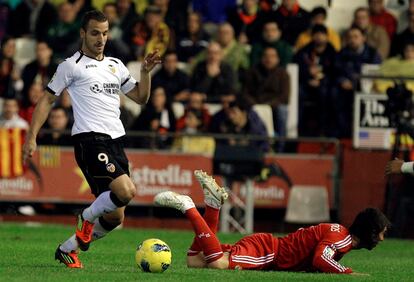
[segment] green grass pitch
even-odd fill
[[[82,281],[197,281],[334,281],[414,281],[414,241],[404,240],[387,239],[373,251],[361,250],[354,251],[345,256],[341,262],[345,265],[351,267],[357,272],[369,273],[369,276],[358,276],[281,272],[247,271],[216,270],[206,269],[188,269],[185,265],[185,253],[192,240],[192,233],[184,231],[154,230],[126,229],[116,230],[105,238],[94,243],[88,252],[81,253],[80,257],[84,265],[84,269],[69,269],[54,260],[54,252],[58,244],[73,233],[74,227],[55,225],[38,225],[30,226],[26,224],[0,223],[0,281],[55,281],[60,282],[69,281],[73,282]],[[134,260],[135,250],[138,243],[149,238],[158,238],[168,243],[172,250],[172,264],[166,272],[159,274],[143,273],[137,267]],[[241,235],[229,234],[219,234],[219,238],[226,243],[232,243],[239,239]]]

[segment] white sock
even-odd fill
[[[96,219],[105,214],[110,213],[117,209],[118,207],[113,202],[110,197],[110,191],[106,191],[98,196],[94,202],[87,208],[83,211],[82,215],[84,219],[90,222],[94,222]]]
[[[113,230],[108,230],[102,227],[101,223],[100,222],[98,217],[94,222],[94,226],[92,236],[92,241],[95,241],[102,238],[108,233]]]
[[[61,244],[60,248],[63,252],[70,253],[72,251],[76,251],[78,248],[78,243],[76,239],[76,235],[74,234],[66,241],[62,244]]]

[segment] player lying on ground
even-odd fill
[[[190,221],[195,233],[195,237],[187,255],[187,266],[198,268],[263,270],[276,270],[336,273],[352,273],[352,269],[337,262],[347,253],[353,249],[365,248],[371,250],[380,242],[384,240],[384,235],[390,223],[386,217],[378,209],[368,208],[358,214],[349,229],[339,224],[324,223],[306,228],[302,228],[284,237],[275,237],[269,233],[259,233],[247,236],[233,245],[221,244],[216,235],[219,219],[219,209],[228,196],[224,188],[218,186],[212,177],[201,171],[195,171],[195,176],[203,188],[206,207],[204,217],[200,215],[190,197],[169,191],[157,194],[154,199],[155,205],[174,208],[183,212]]]

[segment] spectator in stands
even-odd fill
[[[183,116],[178,119],[176,123],[176,129],[177,131],[181,131],[185,128],[186,124],[186,122],[187,112],[191,110],[196,110],[201,112],[201,115],[202,123],[204,127],[202,129],[206,131],[208,129],[210,122],[211,116],[208,109],[205,104],[206,96],[204,93],[196,92],[192,91],[190,95],[188,103],[187,103],[185,111]]]
[[[262,39],[260,42],[253,44],[252,49],[250,55],[250,65],[253,66],[260,63],[263,51],[268,46],[276,48],[278,52],[280,60],[280,65],[285,66],[291,62],[293,55],[293,51],[292,46],[282,39],[281,38],[281,32],[277,23],[273,21],[271,21],[264,24],[263,29],[262,35]]]
[[[391,56],[403,55],[403,49],[406,44],[412,41],[413,41],[414,35],[414,10],[413,8],[413,12],[409,13],[409,19],[408,26],[404,31],[400,33],[395,36],[393,42],[392,40]]]
[[[18,115],[19,109],[19,107],[17,99],[13,98],[8,98],[4,100],[4,101],[0,118],[0,128],[15,128],[28,129],[29,125],[25,120]]]
[[[370,20],[370,12],[368,8],[364,7],[360,7],[355,10],[354,15],[354,20],[353,24],[361,29],[365,33],[366,37],[366,43],[377,50],[381,57],[383,59],[387,58],[389,54],[390,48],[390,40],[384,28],[371,23]]]
[[[295,50],[297,51],[299,50],[312,41],[312,27],[316,25],[322,25],[326,26],[327,12],[324,7],[318,6],[313,9],[310,14],[310,27],[299,35],[297,40],[295,44]],[[338,34],[334,29],[327,27],[327,33],[329,42],[338,52],[341,48],[341,40]]]
[[[128,35],[128,42],[132,47],[133,55],[137,58],[141,58],[157,49],[159,50],[159,54],[163,56],[167,49],[171,49],[175,43],[173,34],[162,18],[160,9],[155,6],[148,6],[145,11],[143,20],[137,21],[133,24],[131,30]]]
[[[403,49],[402,55],[395,56],[383,62],[380,69],[380,73],[385,76],[398,76],[409,77],[413,75],[414,71],[414,37],[411,42],[407,42]],[[386,93],[387,89],[394,86],[395,82],[391,80],[376,80],[374,88],[375,88],[376,92],[382,93]],[[414,81],[412,80],[405,81],[405,86],[414,93]]]
[[[44,40],[47,35],[47,31],[56,23],[57,19],[57,12],[54,6],[45,0],[27,0],[21,2],[12,13],[10,18],[9,31],[13,36],[18,37],[29,36],[33,36],[37,39]]]
[[[105,4],[103,7],[103,12],[106,16],[108,20],[109,26],[108,40],[106,44],[105,53],[108,56],[116,57],[125,63],[132,59],[132,58],[129,46],[122,40],[123,36],[123,31],[120,24],[120,19],[118,15],[117,8],[116,4],[110,2]]]
[[[174,30],[175,34],[180,34],[185,31],[186,27],[186,22],[188,14],[188,9],[190,0],[153,0],[153,5],[154,5],[160,8],[162,17],[164,22],[170,27],[170,29]]]
[[[205,93],[207,96],[207,102],[214,102],[218,101],[221,94],[225,93],[232,92],[235,87],[235,75],[231,67],[227,64],[223,62],[223,51],[220,45],[216,42],[211,42],[208,47],[206,59],[198,64],[195,67],[191,81],[191,89],[195,91]]]
[[[47,35],[47,41],[50,47],[53,49],[55,58],[59,61],[62,60],[75,52],[79,47],[79,35],[80,23],[77,19],[76,9],[75,9],[74,5],[68,2],[62,2],[58,7],[58,21],[56,24],[49,28]]]
[[[92,5],[92,1],[96,3],[96,1],[90,0],[69,0],[69,2],[73,3],[77,16],[77,20],[80,22],[85,13],[91,10],[95,9],[96,8]]]
[[[176,48],[179,61],[183,62],[190,63],[195,56],[202,51],[207,48],[210,38],[210,37],[201,27],[201,15],[193,12],[194,13],[189,13],[187,23],[187,28],[184,33],[179,35]]]
[[[310,18],[308,12],[302,8],[300,6],[297,0],[283,0],[280,6],[275,12],[271,14],[271,19],[277,21],[282,32],[282,39],[289,43],[292,47],[294,45],[300,33],[304,31],[309,27]]]
[[[9,23],[11,15],[11,9],[6,0],[6,2],[1,1],[3,2],[0,2],[0,43],[3,39],[3,38],[7,33],[9,29],[8,23]]]
[[[347,43],[339,53],[337,57],[335,66],[337,75],[334,97],[334,105],[337,116],[337,129],[341,131],[334,134],[337,135],[335,136],[348,138],[351,136],[352,122],[352,118],[353,114],[352,110],[353,104],[354,92],[360,89],[359,76],[361,73],[362,64],[381,64],[381,58],[378,52],[372,47],[368,45],[367,46],[365,32],[360,28],[356,26],[352,26],[347,32]]]
[[[38,144],[43,145],[71,146],[72,145],[71,138],[69,134],[65,134],[65,132],[68,128],[68,123],[69,119],[66,110],[62,107],[58,106],[54,106],[51,110],[48,117],[46,129],[54,130],[53,132],[40,134],[37,140]]]
[[[172,150],[187,153],[207,154],[212,155],[215,149],[215,142],[214,138],[207,136],[190,136],[197,134],[202,134],[206,132],[206,126],[203,121],[203,111],[195,109],[188,109],[185,116],[184,121],[184,127],[180,130],[177,131],[186,135],[177,137],[174,141],[172,146]]]
[[[239,81],[242,81],[245,73],[249,66],[249,56],[246,45],[240,43],[236,40],[233,27],[228,23],[225,22],[219,25],[218,28],[217,41],[220,45],[222,49],[223,55],[223,61],[227,64],[232,67],[233,72],[236,76],[236,89],[240,89]],[[207,51],[203,51],[193,61],[194,65],[198,64],[200,61],[205,60],[207,55]]]
[[[408,27],[410,19],[410,15],[414,13],[414,0],[408,0],[408,7],[406,10],[399,14],[399,16],[397,20],[398,25],[397,29],[397,33],[401,33],[402,32]]]
[[[290,91],[290,78],[286,70],[279,65],[279,57],[276,49],[272,47],[266,47],[263,53],[261,63],[252,67],[247,74],[245,83],[243,89],[243,95],[249,104],[269,104],[272,108],[275,132],[281,137],[286,137],[286,126],[288,111],[287,105],[289,101]]]
[[[129,39],[131,29],[133,24],[137,22],[140,18],[136,12],[136,8],[135,3],[131,0],[118,0],[117,2],[116,0],[117,9],[117,13],[119,18],[120,24],[120,29],[125,32],[123,32],[123,40],[126,44],[130,42],[130,37]]]
[[[221,109],[215,113],[214,114],[211,118],[211,119],[208,131],[212,133],[219,133],[221,132],[220,127],[220,123],[227,118],[227,114],[226,112],[230,105],[231,104],[236,101],[236,95],[233,93],[226,93],[220,96],[220,103]]]
[[[267,136],[267,131],[264,123],[258,115],[244,99],[240,98],[230,104],[228,108],[225,111],[226,114],[224,118],[220,120],[215,121],[219,123],[213,126],[220,131],[217,133],[228,134],[236,134],[245,137],[243,138],[216,139],[216,143],[231,145],[248,146],[252,146],[260,149],[266,153],[269,149],[269,143],[265,139]],[[248,138],[249,135],[263,136],[264,140],[253,140]]]
[[[16,65],[13,58],[16,50],[15,41],[13,37],[6,36],[1,43],[0,64],[0,98],[12,98],[16,97],[19,87],[17,83],[20,79],[20,75]]]
[[[392,40],[396,32],[397,28],[397,21],[395,17],[385,9],[384,4],[384,0],[368,0],[368,4],[370,13],[370,22],[376,25],[381,26],[386,30],[390,40]]]
[[[252,44],[257,42],[261,40],[261,35],[258,31],[262,29],[266,16],[264,12],[260,10],[259,4],[259,0],[243,0],[241,5],[230,10],[228,17],[228,21],[234,28],[237,40],[241,43],[246,44]]]
[[[155,74],[152,80],[152,87],[163,87],[166,93],[167,98],[170,103],[174,101],[185,102],[188,100],[190,94],[189,87],[189,78],[187,74],[179,69],[178,68],[178,61],[177,54],[173,51],[167,51],[164,57],[162,68]]]
[[[30,86],[34,83],[34,81],[38,82],[45,87],[52,77],[56,70],[57,65],[52,58],[53,54],[52,50],[49,46],[46,41],[38,41],[36,45],[36,59],[24,67],[22,74],[22,79],[24,84],[23,88],[22,97],[22,101],[25,105],[29,102],[28,94]]]
[[[151,136],[141,137],[132,141],[133,146],[141,148],[162,149],[168,148],[171,144],[171,138],[170,138],[164,134],[168,132],[175,132],[175,126],[176,120],[170,104],[168,103],[165,91],[162,87],[153,88],[153,90],[149,102],[142,111],[132,126],[131,130],[150,132],[154,133]]]
[[[236,7],[236,0],[211,0],[207,1],[203,0],[192,0],[193,8],[194,11],[200,13],[202,16],[203,28],[210,34],[215,34],[217,27],[217,25],[223,22],[227,21],[227,15],[228,11]]]
[[[331,136],[330,126],[333,119],[332,106],[331,88],[335,78],[334,76],[336,51],[334,47],[329,41],[329,30],[323,25],[317,24],[312,27],[311,35],[312,37],[311,42],[297,52],[294,61],[299,65],[299,136]]]
[[[36,105],[40,99],[44,94],[44,88],[40,82],[35,81],[30,87],[28,93],[28,95],[29,99],[27,103],[23,103],[19,113],[19,115],[29,123],[31,122],[33,113]]]
[[[68,117],[68,128],[72,128],[72,126],[74,122],[74,118],[71,100],[70,96],[67,90],[66,89],[62,91],[62,92],[55,104],[56,105],[63,108],[65,110]],[[122,105],[121,103],[121,107],[122,109]],[[121,96],[119,97],[124,97],[122,96]]]

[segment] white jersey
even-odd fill
[[[85,132],[93,132],[102,133],[110,135],[113,139],[125,135],[125,130],[120,119],[120,99],[119,94],[131,91],[137,83],[135,79],[131,77],[128,70],[120,60],[110,57],[105,57],[100,61],[85,55],[82,51],[78,51],[59,65],[55,74],[47,86],[47,90],[58,97],[66,87],[71,98],[74,115],[74,123],[72,129],[72,135]]]

